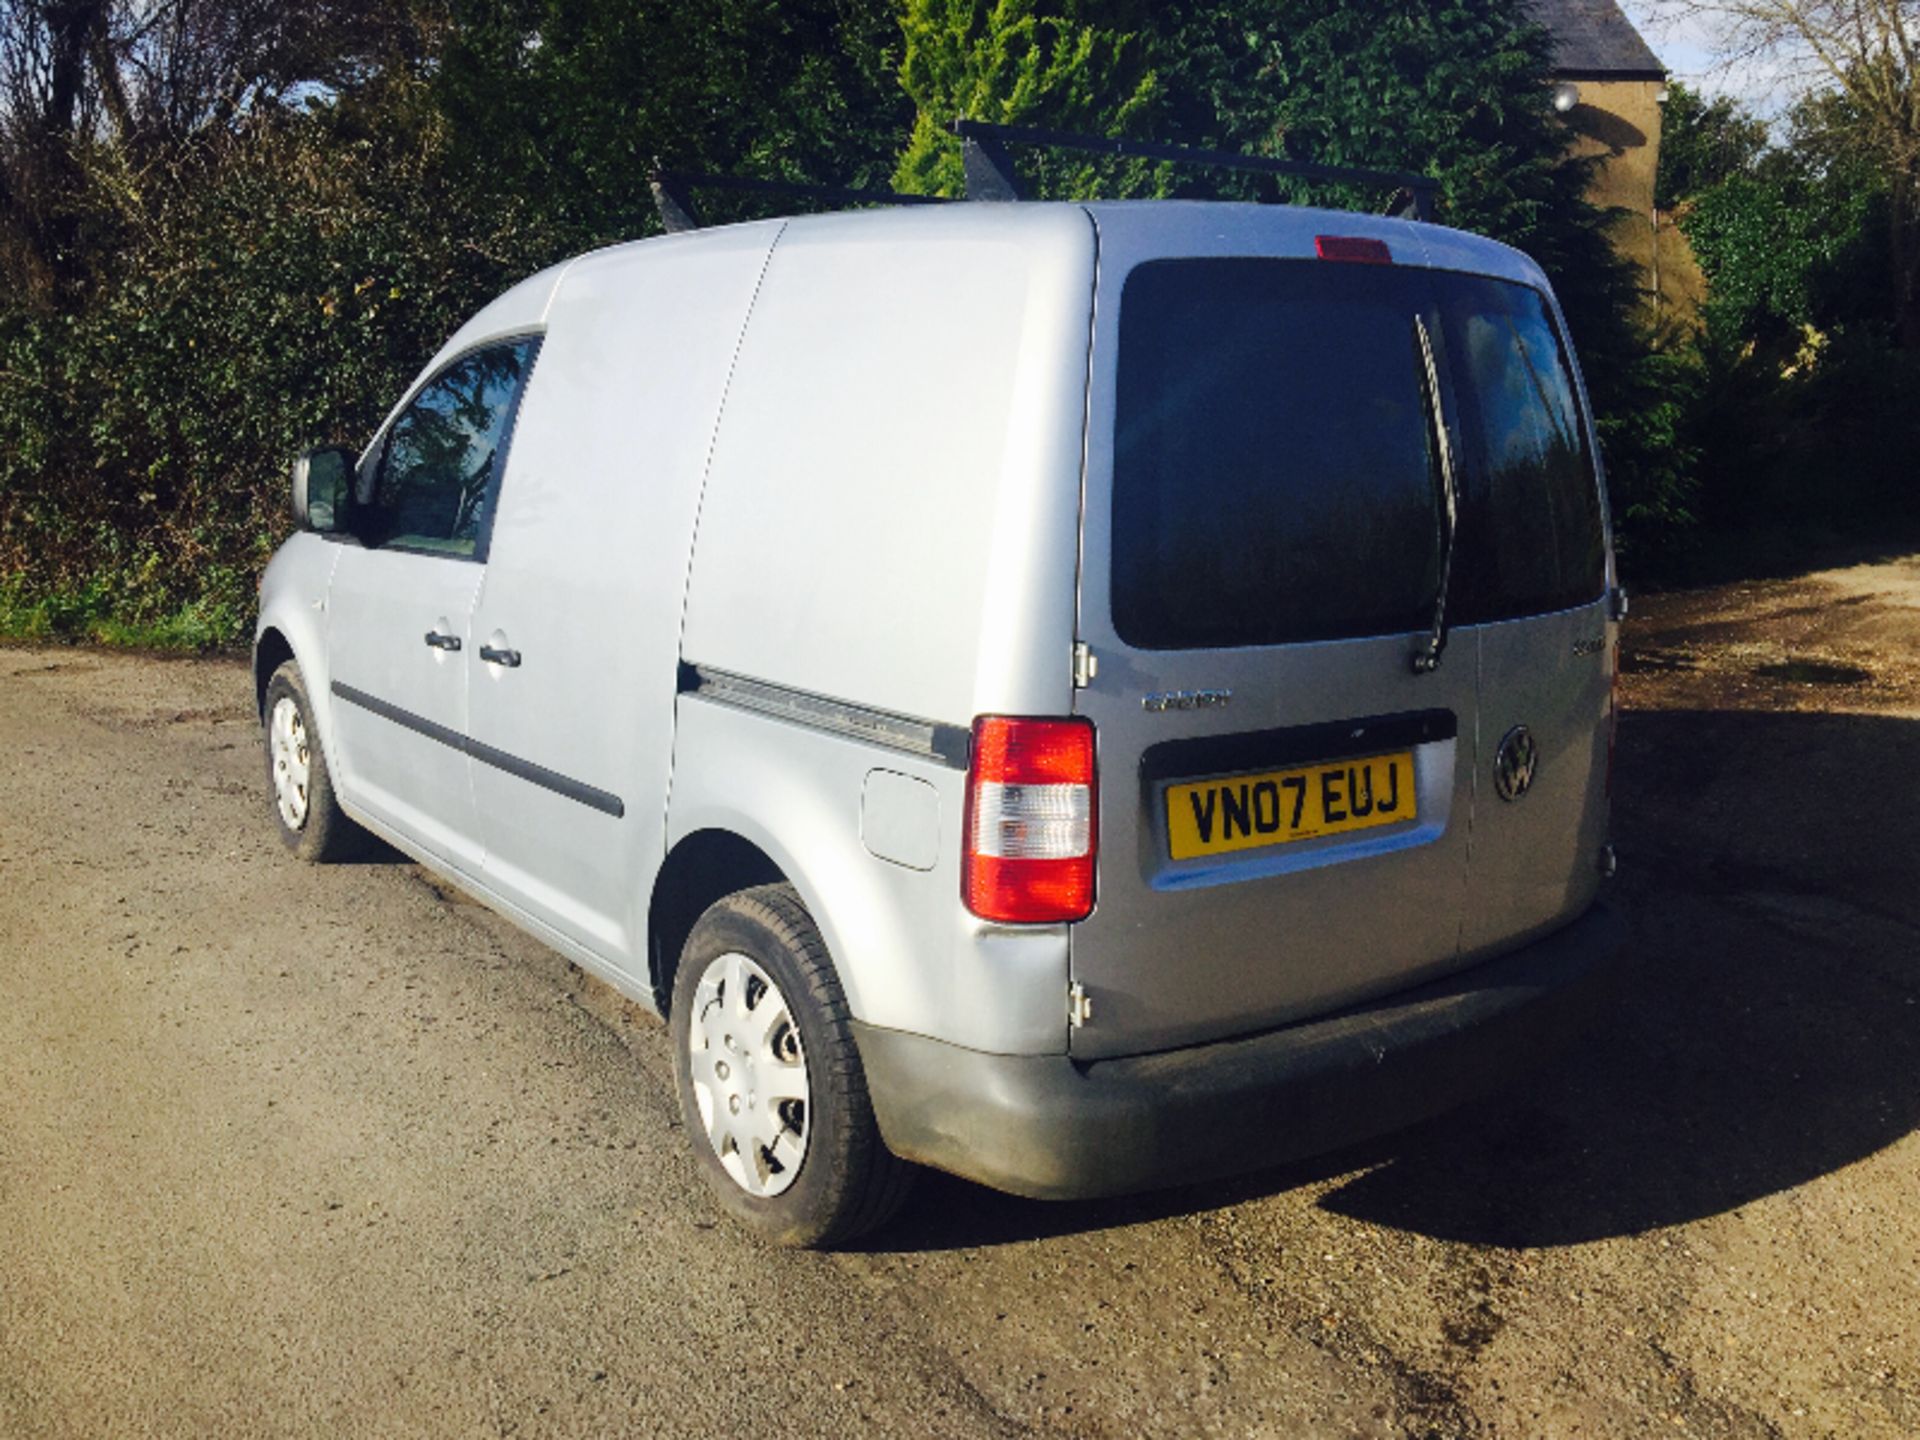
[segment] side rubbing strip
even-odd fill
[[[423,718],[361,690],[336,681],[331,684],[331,692],[339,698],[454,749],[463,751],[467,749],[467,739],[459,732]]]
[[[965,728],[869,708],[702,666],[682,665],[680,692],[737,708],[935,760],[957,770],[967,768],[971,734]]]
[[[329,688],[336,697],[472,757],[478,761],[617,819],[624,816],[624,802],[617,796],[492,747],[336,680]]]
[[[463,747],[472,758],[617,819],[624,815],[624,802],[615,795],[469,738]]]

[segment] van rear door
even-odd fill
[[[1076,708],[1096,723],[1100,782],[1096,911],[1071,929],[1071,972],[1091,1000],[1092,1021],[1070,1033],[1071,1053],[1091,1058],[1166,1048],[1269,1027],[1416,982],[1459,965],[1479,706],[1473,650],[1455,647],[1427,674],[1410,662],[1433,619],[1447,528],[1445,452],[1457,449],[1433,276],[1421,266],[1383,263],[1411,232],[1357,216],[1317,217],[1363,244],[1316,244],[1312,215],[1195,210],[1188,234],[1095,208],[1102,241],[1090,397],[1079,628],[1098,665]]]
[[[1442,330],[1452,363],[1454,411],[1463,444],[1462,541],[1454,590],[1455,646],[1479,656],[1482,763],[1476,793],[1462,957],[1473,958],[1520,943],[1579,915],[1597,893],[1607,822],[1608,714],[1612,663],[1605,523],[1592,443],[1570,357],[1549,299],[1531,287],[1478,275],[1435,275]]]

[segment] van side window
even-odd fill
[[[416,396],[390,428],[374,473],[371,495],[356,507],[355,530],[368,547],[396,548],[483,559],[514,415],[539,343],[528,337],[476,351],[453,363]]]
[[[1460,425],[1468,456],[1456,620],[1460,623],[1501,620],[1569,608],[1599,599],[1605,587],[1604,535],[1596,477],[1565,353],[1542,295],[1523,285],[1464,275],[1436,276],[1451,355]]]
[[[1424,274],[1395,268],[1284,260],[1198,259],[1146,262],[1132,271],[1123,288],[1115,440],[1111,595],[1116,631],[1130,645],[1147,649],[1215,648],[1332,639],[1419,630],[1429,622],[1439,578],[1440,526],[1436,467],[1413,318],[1430,302]]]

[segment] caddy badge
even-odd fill
[[[1183,691],[1151,693],[1143,697],[1143,708],[1150,712],[1179,711],[1216,708],[1227,705],[1233,696],[1231,690],[1190,690]]]
[[[1531,787],[1537,763],[1537,747],[1530,730],[1524,725],[1517,725],[1504,736],[1499,745],[1494,762],[1495,788],[1504,801],[1517,801]]]

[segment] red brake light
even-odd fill
[[[1316,254],[1320,259],[1353,263],[1394,264],[1388,243],[1374,238],[1320,235],[1315,237]]]
[[[1096,850],[1094,728],[1085,720],[981,716],[974,723],[966,804],[962,874],[963,898],[969,910],[984,919],[1015,923],[1057,923],[1081,919],[1092,911]]]

